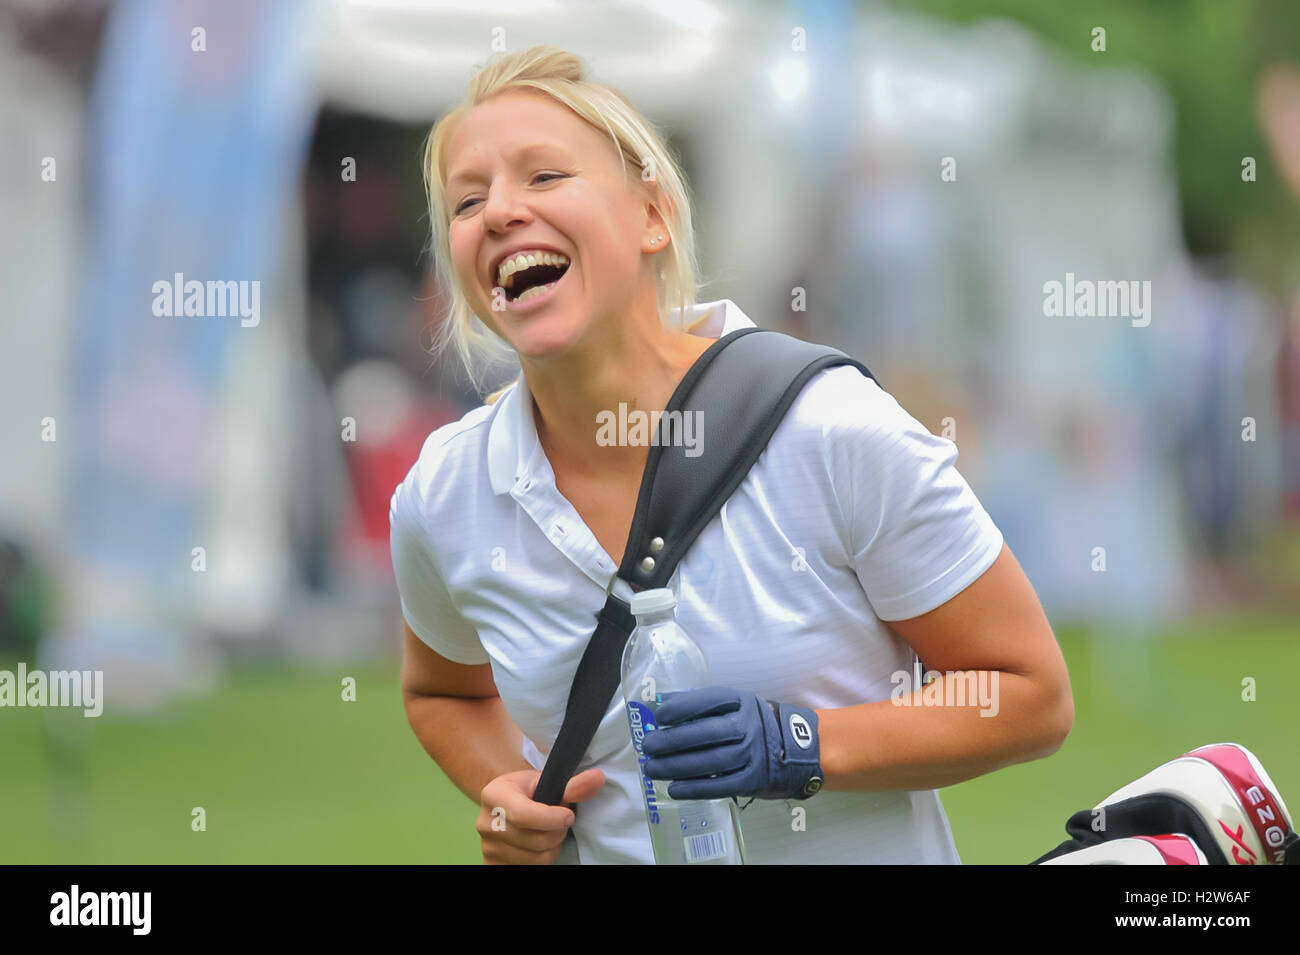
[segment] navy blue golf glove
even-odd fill
[[[806,799],[820,790],[824,776],[819,762],[818,717],[813,709],[765,700],[751,692],[728,687],[708,687],[664,694],[655,711],[658,729],[645,735],[642,746],[647,759],[642,770],[650,779],[675,780],[668,788],[670,798],[690,800],[746,796],[768,799]]]

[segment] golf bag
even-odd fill
[[[1112,794],[1092,809],[1076,812],[1065,824],[1071,838],[1030,864],[1068,865],[1121,864],[1300,865],[1300,838],[1279,792],[1253,753],[1234,742],[1202,746],[1164,764]]]

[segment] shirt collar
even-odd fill
[[[494,494],[508,493],[532,468],[534,456],[541,451],[533,415],[533,401],[522,371],[513,385],[498,400],[488,437],[488,467],[490,481]],[[740,328],[756,326],[731,299],[694,305],[686,326],[690,332],[706,337],[720,338]]]

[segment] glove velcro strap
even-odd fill
[[[782,761],[790,771],[791,787],[795,794],[791,798],[806,799],[820,791],[824,781],[824,775],[820,763],[820,752],[817,714],[813,709],[783,702],[770,704],[779,723],[783,744]]]

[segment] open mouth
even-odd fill
[[[503,290],[509,306],[521,306],[548,296],[560,280],[569,270],[571,262],[560,264],[541,264],[520,270],[508,276]]]

